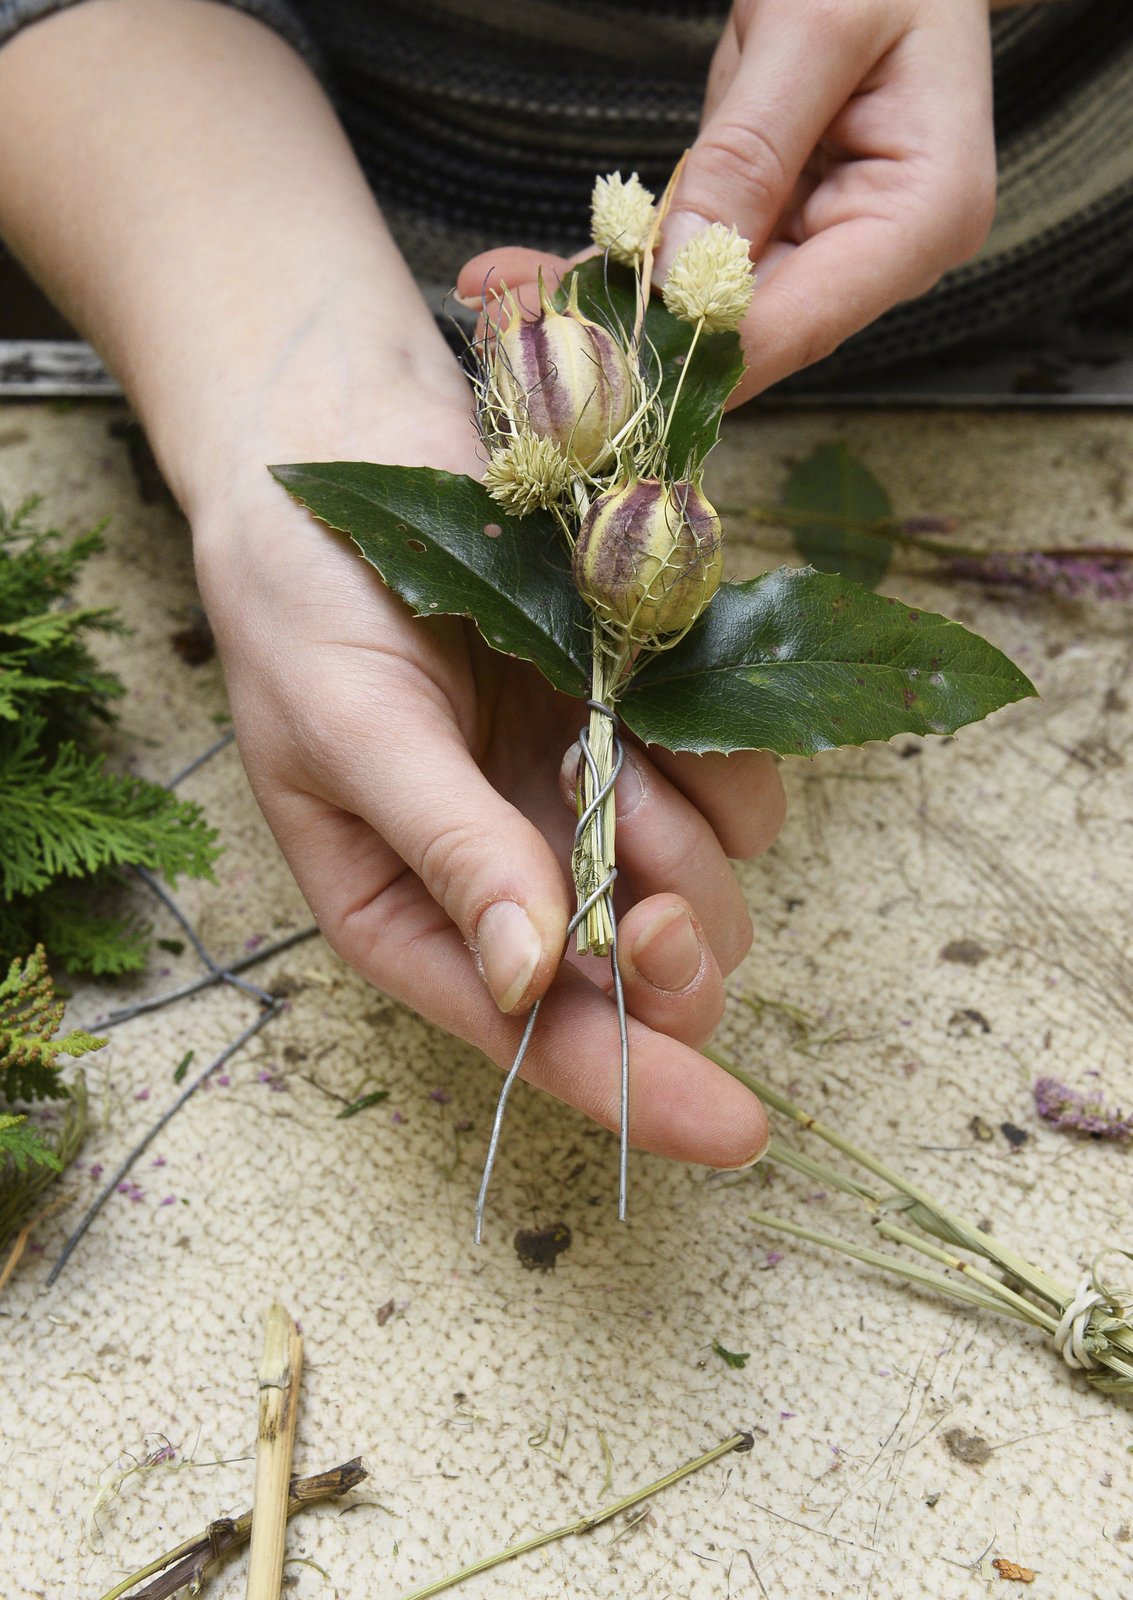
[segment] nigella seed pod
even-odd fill
[[[574,552],[574,582],[600,618],[627,628],[631,640],[643,643],[684,630],[696,620],[718,588],[722,571],[721,525],[717,513],[701,491],[689,482],[665,483],[657,479],[643,479],[600,495],[592,504],[583,521]]]
[[[497,335],[494,355],[493,382],[502,409],[516,427],[552,441],[574,466],[589,470],[606,454],[609,441],[628,422],[634,407],[634,392],[627,355],[619,341],[611,333],[579,312],[576,281],[572,283],[569,305],[560,314],[541,291],[541,315],[527,322],[515,318]]]

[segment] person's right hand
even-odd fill
[[[245,474],[196,511],[198,569],[224,662],[244,762],[259,802],[327,940],[349,963],[375,984],[508,1066],[532,1001],[547,994],[523,1075],[612,1129],[618,1125],[618,1044],[607,965],[572,956],[558,971],[573,899],[567,872],[574,817],[567,790],[583,703],[555,693],[529,665],[492,652],[462,620],[414,618],[351,546],[296,506],[254,458]],[[633,746],[618,789],[622,967],[632,1022],[631,1138],[635,1146],[724,1168],[745,1164],[764,1148],[767,1124],[759,1101],[698,1052],[722,1014],[724,979],[748,949],[752,926],[727,856],[750,856],[771,842],[783,817],[783,795],[776,768],[766,755],[696,759]],[[376,420],[369,446],[321,444],[318,455],[360,455],[481,473],[467,410],[407,398]],[[522,537],[521,528],[501,513],[502,537]]]

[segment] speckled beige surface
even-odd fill
[[[181,1112],[135,1171],[143,1199],[114,1196],[52,1290],[43,1286],[50,1263],[96,1189],[90,1165],[111,1167],[175,1095],[171,1074],[188,1048],[201,1065],[256,1014],[250,998],[216,991],[122,1026],[88,1069],[96,1122],[66,1198],[0,1301],[0,1514],[4,1600],[94,1600],[131,1569],[251,1499],[255,1375],[267,1302],[278,1293],[302,1322],[307,1356],[295,1467],[311,1472],[363,1453],[374,1474],[347,1515],[327,1507],[292,1524],[285,1592],[305,1600],[393,1596],[516,1537],[566,1521],[673,1468],[742,1426],[757,1431],[754,1453],[730,1457],[652,1501],[646,1517],[556,1545],[467,1585],[467,1596],[911,1600],[1016,1592],[988,1564],[999,1555],[1037,1570],[1029,1595],[1119,1600],[1133,1592],[1130,1410],[1089,1390],[1031,1331],[909,1291],[869,1270],[754,1228],[751,1204],[850,1232],[853,1213],[783,1176],[730,1187],[701,1170],[632,1158],[632,1221],[615,1222],[615,1144],[568,1110],[521,1088],[513,1103],[483,1249],[471,1245],[471,1211],[498,1074],[364,984],[314,941],[257,969],[260,982],[285,985],[290,1006]],[[1072,1141],[1036,1121],[1028,1085],[1042,1071],[1133,1101],[1133,648],[1128,607],[950,593],[909,569],[889,585],[919,605],[951,610],[1001,644],[1035,677],[1043,694],[942,745],[908,740],[788,766],[791,818],[777,847],[743,874],[759,933],[735,987],[805,1008],[817,1018],[815,1042],[735,1008],[725,1026],[730,1043],[803,1101],[1071,1281],[1102,1243],[1133,1239],[1133,1152]],[[773,495],[788,461],[818,441],[845,436],[887,482],[900,512],[956,514],[972,537],[998,543],[1133,538],[1132,419],[1119,416],[858,416],[753,416],[731,424],[713,474],[720,499]],[[165,779],[214,739],[226,704],[217,666],[186,667],[167,641],[194,592],[183,530],[167,508],[141,503],[111,407],[0,407],[0,498],[42,491],[52,520],[71,531],[110,513],[109,549],[89,578],[90,594],[122,604],[137,631],[112,652],[129,685],[118,742],[147,774]],[[180,897],[212,951],[226,959],[307,921],[230,748],[188,781],[225,836],[218,887],[186,886]],[[195,975],[192,959],[159,954],[145,980],[113,990],[80,986],[70,1012],[77,1022]],[[574,1243],[545,1277],[523,1269],[510,1242],[516,1227],[566,1221]],[[177,1462],[131,1478],[88,1526],[101,1484],[158,1436],[173,1444]],[[335,1097],[387,1087],[389,1101],[344,1122]],[[776,551],[735,539],[736,571],[773,564]],[[219,1600],[244,1593],[240,1560],[207,1588]],[[940,957],[957,939],[983,948],[976,966]],[[752,1356],[739,1371],[712,1354],[713,1339]],[[1030,1136],[1015,1152],[998,1130],[1007,1120]]]

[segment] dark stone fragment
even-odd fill
[[[946,961],[974,967],[987,958],[989,954],[988,950],[977,941],[970,938],[962,938],[948,942],[939,952],[939,959]]]
[[[571,1229],[564,1223],[557,1223],[541,1229],[519,1229],[514,1237],[514,1247],[521,1263],[528,1269],[546,1271],[555,1268],[558,1256],[570,1247],[572,1240]]]
[[[992,1458],[992,1447],[986,1439],[975,1433],[969,1433],[960,1428],[954,1428],[943,1434],[943,1440],[949,1452],[955,1459],[970,1465],[981,1467]]]

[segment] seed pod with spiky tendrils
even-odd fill
[[[721,525],[717,513],[701,491],[689,481],[667,483],[651,477],[618,487],[596,498],[583,520],[574,552],[574,578],[579,589],[600,619],[625,628],[631,641],[645,645],[688,628],[702,612],[720,585],[722,567]]]
[[[553,442],[574,467],[588,470],[601,462],[609,450],[609,443],[630,420],[636,399],[627,353],[618,338],[580,312],[576,279],[572,281],[568,305],[562,313],[555,309],[540,284],[540,316],[523,321],[516,314],[495,337],[490,381],[482,410],[485,423],[498,434],[530,432]]]

